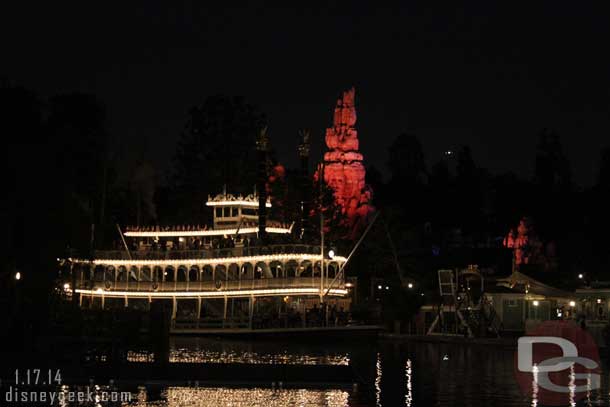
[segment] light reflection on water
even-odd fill
[[[170,407],[199,406],[203,407],[236,406],[268,407],[283,406],[308,406],[341,407],[350,405],[348,392],[337,389],[328,389],[324,390],[306,389],[237,388],[223,387],[168,387],[158,391],[153,391],[152,397],[146,386],[139,386],[137,390],[130,393],[130,397],[126,397],[121,400],[117,389],[112,387],[95,385],[89,389],[93,395],[94,402],[87,401],[86,396],[80,404],[74,395],[74,402],[68,402],[70,393],[80,392],[84,394],[88,394],[87,387],[77,386],[61,386],[57,391],[62,395],[58,398],[60,406],[67,407],[84,405],[89,406],[109,406]]]
[[[412,384],[412,364],[411,359],[407,359],[406,364],[405,371],[406,385],[405,406],[407,407],[411,407],[413,399]]]
[[[381,386],[382,370],[380,354],[378,353],[377,354],[376,367],[375,388],[376,407],[381,407]]]
[[[265,354],[254,352],[220,351],[214,351],[202,349],[192,349],[183,348],[179,349],[173,349],[170,353],[170,363],[237,363],[260,364],[283,364],[306,365],[349,365],[349,357],[347,354],[337,355],[299,355],[291,354],[286,351],[279,353],[267,353]]]
[[[257,340],[252,341],[224,340],[213,338],[185,338],[177,337],[172,339],[170,347],[170,362],[175,363],[233,363],[266,364],[315,365],[337,365],[344,366],[349,365],[350,355],[344,346],[330,344],[326,341],[321,343],[310,343],[298,344],[291,341],[281,342],[269,342]]]
[[[280,406],[324,406],[335,407],[348,405],[348,392],[338,390],[307,390],[303,389],[293,390],[278,390],[258,388],[248,389],[216,388],[185,388],[171,387],[166,390],[166,407],[180,407],[188,405],[199,406],[263,406],[267,407]]]
[[[538,368],[535,364],[533,367],[532,384],[532,399],[531,406],[533,407],[537,407],[538,405],[538,394],[539,390],[538,383]]]
[[[345,366],[349,365],[349,354],[305,355],[292,354],[287,351],[276,353],[267,353],[228,351],[217,351],[201,349],[195,349],[181,348],[179,349],[171,349],[169,357],[170,363],[210,363],[233,364],[278,364],[301,365],[324,365]],[[154,363],[154,354],[141,351],[129,351],[127,354],[127,362]]]
[[[174,406],[287,406],[297,405],[314,406],[425,406],[431,405],[442,407],[491,405],[500,407],[539,406],[538,387],[535,378],[529,395],[522,394],[514,374],[514,354],[512,349],[499,349],[492,346],[465,346],[445,344],[410,344],[380,343],[358,346],[343,346],[350,364],[364,382],[357,390],[333,389],[296,389],[262,388],[206,387],[158,387],[153,390],[149,387],[134,391],[132,405],[165,407]],[[281,358],[292,361],[306,360],[314,364],[331,354],[337,356],[339,352],[324,353],[313,344],[309,356],[303,346],[283,348],[275,343],[268,346],[260,342],[254,346],[248,343],[240,357],[238,345],[211,346],[209,352],[195,353],[200,357],[227,361],[240,360],[244,363],[253,358],[267,358],[268,363],[284,363]],[[604,366],[602,372],[602,389],[592,390],[585,399],[572,405],[601,406],[610,406],[608,367]],[[202,351],[203,344],[199,343],[190,350]],[[175,347],[173,351],[180,352],[182,348]],[[277,347],[278,353],[270,352]]]

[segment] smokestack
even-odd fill
[[[260,132],[257,138],[256,142],[258,166],[257,182],[258,198],[258,220],[259,238],[264,245],[266,242],[266,231],[267,209],[266,210],[267,194],[266,186],[267,178],[267,155],[269,140],[267,134],[267,127],[264,127]]]
[[[307,130],[303,130],[298,133],[301,137],[301,142],[298,147],[298,152],[300,160],[300,202],[301,218],[300,222],[301,226],[300,233],[300,237],[302,240],[307,238],[309,234],[309,223],[310,201],[311,197],[310,190],[309,167],[310,137],[310,132]]]

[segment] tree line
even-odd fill
[[[1,213],[4,230],[1,245],[6,254],[1,265],[4,275],[18,270],[39,274],[42,281],[51,280],[54,259],[74,253],[89,255],[94,248],[108,247],[117,237],[116,224],[203,224],[209,221],[205,200],[227,185],[229,192],[247,194],[253,192],[257,171],[255,137],[267,123],[265,114],[242,98],[219,95],[208,97],[189,110],[166,178],[159,178],[160,169],[136,156],[130,157],[131,167],[120,166],[116,137],[108,133],[107,108],[92,94],[70,93],[44,98],[25,88],[2,82],[0,86],[0,125],[5,153],[1,164],[5,182]],[[593,187],[583,188],[573,183],[570,165],[556,131],[545,129],[537,133],[535,172],[528,177],[508,173],[494,174],[478,165],[468,145],[446,153],[429,167],[417,134],[405,133],[395,138],[388,151],[386,181],[378,168],[367,168],[367,183],[373,187],[374,203],[385,226],[373,228],[358,257],[362,260],[350,272],[364,277],[393,275],[398,263],[404,274],[415,279],[427,279],[435,268],[450,264],[467,263],[477,258],[471,252],[481,249],[501,249],[504,238],[526,217],[530,230],[540,240],[547,263],[529,265],[564,276],[585,272],[602,280],[609,263],[608,247],[610,224],[610,148],[600,152],[598,177]],[[273,216],[281,222],[299,218],[299,198],[301,183],[298,169],[285,169],[272,148],[267,161],[272,199],[276,200]],[[373,266],[363,260],[374,254],[380,260]],[[328,190],[320,199],[329,212]],[[394,254],[386,242],[390,237],[393,242]],[[299,141],[295,131],[295,152]],[[348,249],[352,243],[342,242]]]

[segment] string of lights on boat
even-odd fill
[[[245,207],[258,208],[259,204],[257,201],[241,199],[235,199],[237,200],[232,200],[210,201],[206,202],[206,206],[241,206]],[[266,203],[266,207],[271,208],[272,206],[269,200]]]
[[[165,299],[178,298],[195,298],[199,297],[210,298],[214,298],[254,296],[279,296],[320,295],[320,289],[316,288],[293,288],[271,289],[259,289],[215,291],[123,291],[103,290],[101,287],[96,289],[75,289],[76,293],[91,296],[102,296],[110,298],[161,298]],[[348,289],[335,288],[328,290],[328,295],[335,296],[344,296],[348,294]],[[72,291],[68,287],[66,291]]]
[[[220,229],[200,230],[164,231],[127,231],[123,234],[128,237],[183,237],[206,236],[220,236],[240,234],[251,234],[258,233],[259,229],[258,227],[249,227],[245,228]],[[266,233],[285,234],[291,233],[292,229],[292,225],[291,227],[265,227]]]
[[[135,266],[142,265],[174,265],[180,263],[202,265],[210,265],[223,264],[227,263],[227,258],[222,258],[200,259],[192,258],[194,259],[166,260],[111,260],[95,259],[91,261],[83,259],[68,259],[75,263],[91,263],[95,265],[105,265],[110,264],[118,266],[125,265],[131,265]],[[319,261],[321,255],[309,254],[296,254],[278,254],[251,256],[235,257],[230,257],[230,263],[252,263],[278,261],[286,261],[298,258],[302,260]],[[342,256],[334,255],[331,260],[325,259],[325,261],[329,261],[336,262],[340,264],[346,262],[346,258]]]

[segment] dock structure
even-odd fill
[[[499,338],[500,322],[485,294],[483,277],[475,265],[465,269],[451,270],[438,270],[438,274],[440,301],[438,305],[434,308],[435,316],[426,333],[428,335],[460,335],[464,337],[471,338],[491,335]]]

